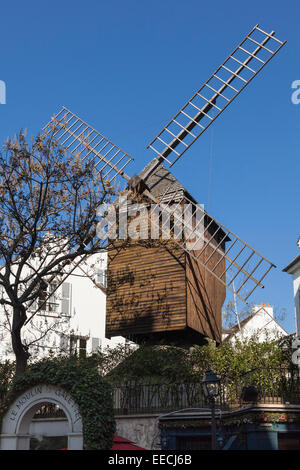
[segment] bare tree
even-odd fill
[[[255,307],[254,303],[246,304],[244,305],[240,303],[238,305],[234,300],[230,300],[224,305],[224,309],[222,313],[223,319],[223,328],[228,329],[226,328],[231,328],[235,325],[237,325],[248,317],[253,313],[253,308]],[[286,318],[287,314],[287,310],[282,307],[275,306],[273,315],[275,320],[279,323],[283,322]],[[262,304],[261,309],[264,308]]]
[[[60,277],[71,264],[99,251],[102,243],[96,236],[97,208],[102,203],[108,203],[115,191],[108,181],[103,181],[101,174],[94,171],[91,163],[70,156],[50,137],[39,136],[28,144],[25,134],[21,133],[13,140],[7,140],[0,155],[0,285],[3,293],[0,300],[6,315],[11,334],[12,348],[16,357],[16,374],[20,374],[25,370],[29,356],[28,347],[22,337],[22,328],[32,318],[28,316],[28,310],[39,297],[41,283]]]

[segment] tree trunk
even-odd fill
[[[22,307],[14,307],[13,312],[13,319],[11,337],[12,335],[12,347],[15,354],[16,360],[16,376],[24,373],[26,368],[29,355],[27,347],[22,343],[21,336],[21,331],[27,317],[25,307],[21,306]]]

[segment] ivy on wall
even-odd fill
[[[9,392],[1,403],[0,414],[3,416],[8,407],[18,396],[29,388],[43,383],[60,387],[67,391],[72,397],[79,407],[83,424],[83,435],[84,449],[89,450],[103,450],[111,448],[115,431],[115,422],[113,408],[113,400],[110,386],[99,374],[94,357],[86,358],[79,358],[75,356],[65,358],[60,358],[46,359],[33,364],[27,368],[25,373],[13,379]]]

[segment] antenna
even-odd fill
[[[267,33],[256,25],[242,41],[201,87],[159,133],[150,143],[147,148],[151,148],[159,158],[164,159],[171,167],[200,136],[230,104],[283,46],[285,43],[274,37],[275,32]]]

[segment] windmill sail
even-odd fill
[[[85,122],[65,107],[62,108],[48,123],[42,130],[46,134],[53,137],[61,147],[68,151],[74,158],[78,156],[83,160],[92,162],[97,170],[102,173],[103,179],[112,182],[120,176],[129,182],[129,177],[124,171],[125,167],[134,159],[132,157]],[[47,281],[50,283],[55,279],[57,281],[55,290],[45,296],[44,302],[38,306],[27,320],[27,324],[38,310],[42,310],[49,299],[61,285],[72,273],[76,268],[83,265],[89,256],[80,256],[79,260],[71,262],[67,261],[60,265],[61,273],[61,277],[53,276]],[[34,305],[34,301],[30,301],[27,307],[32,309]],[[94,274],[89,272],[87,274],[94,282]],[[98,239],[99,250],[102,250],[102,243]]]
[[[125,167],[134,159],[124,151],[93,128],[65,107],[63,107],[49,122],[43,129],[44,133],[50,135],[66,150],[74,156],[78,156],[83,160],[94,162],[94,167],[100,172],[102,172],[103,179],[108,179],[113,182],[119,175],[129,182],[129,177],[124,171]]]
[[[264,288],[262,281],[275,265],[267,259],[221,223],[212,217],[201,207],[196,221],[195,218],[195,211],[189,213],[188,217],[182,217],[182,211],[176,209],[187,205],[191,207],[195,207],[195,201],[190,200],[186,194],[178,192],[173,198],[168,200],[162,195],[161,200],[165,203],[158,203],[157,208],[162,210],[165,214],[169,213],[173,221],[173,232],[181,233],[181,229],[184,223],[184,228],[188,233],[188,244],[184,237],[180,238],[172,237],[173,241],[184,249],[188,256],[202,266],[211,275],[229,289],[238,297],[247,304],[247,300],[257,287]],[[217,258],[213,255],[216,253],[219,255]],[[162,224],[162,231],[165,229]],[[196,206],[198,211],[200,206]],[[225,266],[222,270],[220,266]]]
[[[171,167],[236,97],[281,48],[285,44],[274,36],[274,31],[267,33],[256,25],[212,75],[155,138],[147,147],[153,150],[158,158],[141,177],[146,180],[156,171],[162,160],[166,160]],[[203,211],[204,232],[193,225],[193,221],[185,222],[189,229],[190,237],[195,239],[195,244],[192,248],[181,241],[174,241],[181,245],[191,258],[204,267],[207,272],[232,291],[237,296],[245,302],[257,287],[263,287],[262,281],[274,265],[228,229]],[[124,171],[125,167],[134,159],[69,110],[64,107],[42,130],[47,134],[52,135],[61,146],[73,155],[94,162],[98,171],[111,181],[121,176],[129,182],[130,178]],[[185,193],[175,198],[178,206],[189,201]],[[166,212],[171,201],[160,199],[159,208]],[[181,221],[171,210],[175,226],[180,225]],[[220,255],[217,265],[211,266],[216,252]],[[226,260],[226,269],[219,270],[223,265]],[[214,243],[219,236],[219,244]],[[154,200],[153,195],[149,194],[150,198]]]
[[[205,229],[204,233],[190,221],[185,220],[185,224],[189,231],[189,239],[195,239],[195,245],[187,247],[181,240],[173,240],[186,251],[191,258],[199,263],[209,273],[238,296],[245,303],[256,287],[264,287],[262,281],[274,265],[228,229],[209,215],[203,210],[203,218]],[[62,109],[45,127],[44,131],[49,134],[52,130],[54,137],[60,145],[71,153],[74,157],[78,154],[83,158],[89,158],[94,161],[101,172],[103,168],[113,173],[112,177],[116,178],[119,174],[127,180],[131,179],[115,164],[108,163],[104,153],[104,160],[99,142],[103,147],[108,141],[111,147],[120,150],[121,156],[127,165],[132,159],[128,154],[120,149],[66,108]],[[196,202],[189,200],[186,194],[180,191],[176,195],[168,196],[169,186],[164,195],[160,195],[158,209],[165,213],[169,211],[174,220],[174,224],[179,226],[182,222],[181,218],[176,216],[170,204],[176,201],[177,206],[187,203],[192,205]],[[212,259],[215,252],[222,255],[220,259],[226,259],[226,268],[220,272],[221,260],[217,266],[212,266]],[[57,288],[83,260],[82,258],[78,263],[73,263],[65,266],[63,277]],[[156,204],[157,198],[151,189],[148,195]],[[156,173],[157,169],[153,161],[147,166]],[[214,245],[214,240],[222,233],[218,247]],[[225,239],[227,243],[226,250],[222,249]],[[146,170],[147,175],[145,181],[149,183],[149,175]],[[215,228],[215,233],[211,234],[210,228]],[[145,168],[141,174],[141,178],[145,176]],[[90,140],[87,144],[86,135]],[[198,249],[200,243],[202,249]]]
[[[151,148],[159,158],[167,161],[171,167],[199,137],[227,107],[273,57],[285,43],[276,38],[274,31],[267,33],[256,25],[242,41],[201,87],[149,144],[147,148]]]

